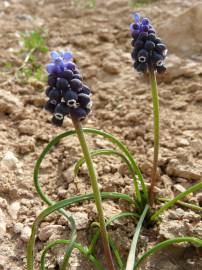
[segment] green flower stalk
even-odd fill
[[[151,183],[149,197],[150,202],[150,206],[152,206],[155,199],[155,188],[157,180],[157,168],[158,164],[159,146],[159,108],[158,95],[158,91],[156,77],[155,73],[153,68],[151,67],[149,72],[150,76],[151,87],[153,104],[154,124],[154,147],[153,162],[153,166]]]
[[[80,143],[84,156],[86,162],[90,177],[92,189],[93,189],[94,196],[97,209],[99,218],[100,229],[103,245],[103,247],[107,263],[110,270],[115,270],[115,266],[114,265],[112,256],[109,243],[104,216],[104,214],[102,206],[101,197],[98,185],[96,173],[93,164],[89,149],[83,132],[81,124],[77,119],[73,118],[72,119],[73,123]]]

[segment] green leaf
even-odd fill
[[[134,270],[137,270],[142,263],[144,262],[147,257],[156,252],[171,245],[183,242],[189,242],[198,246],[202,247],[202,240],[196,238],[190,237],[178,237],[180,238],[176,238],[164,241],[156,245],[143,254],[138,260],[135,265]]]
[[[149,209],[149,205],[146,205],[144,210],[139,220],[136,228],[135,231],[132,242],[128,257],[127,261],[126,268],[125,270],[133,270],[134,268],[135,262],[135,258],[136,254],[137,244],[140,234],[143,223],[147,213]]]
[[[83,247],[80,243],[77,243],[75,242],[73,247],[76,249],[77,249],[93,263],[96,268],[96,269],[101,270],[105,270],[105,269],[99,261],[91,254],[90,255],[87,247]],[[41,267],[40,270],[45,270],[45,257],[47,253],[50,249],[55,247],[57,245],[66,245],[71,243],[71,241],[70,240],[66,240],[60,239],[62,240],[56,240],[48,244],[43,251],[41,257],[40,263]]]
[[[150,219],[152,222],[156,221],[163,212],[174,205],[180,200],[181,200],[189,194],[198,190],[202,189],[202,182],[201,182],[197,184],[193,186],[192,186],[185,191],[180,193],[181,194],[179,194],[173,199],[163,205],[163,207],[162,207],[153,214]]]
[[[79,203],[87,200],[94,199],[94,194],[89,194],[77,196],[54,203],[50,201],[48,197],[47,197],[41,190],[43,199],[47,201],[50,206],[41,212],[40,214],[35,220],[32,226],[32,231],[31,236],[28,242],[27,249],[27,269],[29,270],[33,270],[34,254],[35,239],[37,231],[37,229],[39,225],[43,220],[46,217],[55,211],[58,211],[64,215],[70,222],[74,222],[73,217],[69,216],[67,212],[62,209],[67,206],[75,203]],[[122,199],[127,201],[131,203],[133,200],[128,195],[114,192],[104,192],[100,194],[103,199]],[[72,234],[71,245],[69,245],[69,249],[68,250],[71,255],[71,253],[75,242],[76,232],[75,228],[72,223]],[[70,250],[70,246],[72,247]]]

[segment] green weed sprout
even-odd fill
[[[156,198],[154,191],[156,184],[156,173],[158,161],[159,143],[159,121],[158,98],[156,76],[156,72],[160,73],[165,71],[164,60],[166,56],[166,49],[164,44],[160,40],[156,38],[155,31],[150,24],[149,20],[145,18],[141,20],[139,15],[135,13],[135,22],[131,25],[133,51],[132,56],[135,61],[134,66],[136,70],[140,72],[149,73],[150,78],[153,102],[154,120],[154,161],[153,172],[150,189],[148,189],[143,176],[135,160],[124,143],[109,133],[92,128],[82,128],[82,122],[90,112],[92,104],[90,91],[89,87],[85,85],[81,74],[74,62],[72,62],[72,54],[69,52],[51,52],[52,63],[48,64],[46,68],[48,73],[48,82],[49,86],[46,91],[48,100],[44,108],[52,113],[52,123],[57,126],[62,126],[65,116],[69,116],[75,128],[54,137],[43,150],[36,163],[34,171],[34,182],[38,195],[49,206],[37,216],[32,227],[32,232],[27,247],[27,270],[34,270],[34,250],[38,227],[45,217],[57,211],[65,217],[70,224],[71,232],[70,239],[59,239],[49,243],[42,251],[40,262],[40,270],[46,270],[45,266],[46,256],[49,251],[59,245],[66,247],[64,258],[60,266],[60,270],[68,269],[70,257],[73,249],[79,250],[94,265],[95,269],[102,270],[135,270],[139,268],[148,256],[163,248],[173,244],[184,242],[188,242],[201,247],[202,245],[202,240],[192,237],[181,237],[168,240],[159,243],[147,251],[140,257],[138,257],[137,250],[138,243],[142,227],[149,229],[157,223],[163,213],[177,203],[183,206],[202,213],[202,209],[200,206],[187,203],[182,201],[185,197],[191,193],[202,189],[202,181],[180,193],[174,199],[164,198]],[[39,176],[41,164],[47,155],[62,139],[71,137],[77,136],[84,156],[78,160],[74,167],[74,172],[76,176],[82,164],[86,163],[88,170],[93,193],[76,196],[56,202],[50,200],[43,191],[39,182]],[[98,186],[98,181],[92,159],[101,155],[112,155],[122,160],[127,166],[134,184],[134,192],[133,196],[115,192],[100,192]],[[75,222],[70,213],[65,211],[64,208],[70,205],[90,200],[94,200],[97,208],[98,221],[90,225],[95,229],[88,246],[83,246],[77,242],[77,232]],[[125,217],[132,219],[136,225],[136,227],[127,260],[123,258],[115,243],[107,231],[107,227],[116,220]],[[102,200],[123,200],[130,205],[131,212],[123,212],[112,216],[109,220],[105,220],[102,205]],[[99,136],[112,143],[114,147],[107,149],[89,149],[85,137],[87,135]],[[100,235],[102,240],[105,262],[98,260],[96,256],[95,248]]]
[[[46,79],[46,75],[43,68],[40,63],[39,60],[39,54],[41,53],[43,54],[48,52],[48,49],[45,44],[45,36],[42,32],[38,30],[36,31],[21,33],[20,36],[20,43],[22,44],[22,48],[21,49],[18,53],[19,54],[23,57],[25,57],[23,63],[18,67],[17,67],[15,72],[11,79],[5,81],[0,85],[2,86],[12,82],[13,81],[15,81],[27,83],[30,79],[33,80],[33,79],[37,81],[38,80],[42,81]],[[13,65],[10,63],[8,64],[4,67],[10,70],[13,68]]]

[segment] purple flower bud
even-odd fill
[[[83,93],[79,93],[78,96],[78,101],[79,103],[82,108],[86,108],[88,104],[89,104],[91,100],[89,95]]]
[[[74,70],[76,66],[75,63],[71,62],[67,62],[69,63],[65,64],[65,68],[67,69]]]
[[[166,71],[166,67],[163,65],[161,66],[157,66],[156,68],[158,73],[160,73],[160,74],[165,72]]]
[[[164,63],[164,59],[162,55],[158,53],[153,53],[151,59],[154,65],[157,66],[163,66]]]
[[[142,20],[142,24],[145,25],[149,25],[149,23],[150,23],[148,18],[143,18]]]
[[[77,79],[81,81],[83,80],[82,76],[79,74],[75,74],[73,77],[73,79]]]
[[[139,35],[138,40],[145,41],[147,40],[148,34],[147,32],[141,32]]]
[[[72,90],[78,92],[82,90],[82,85],[83,85],[81,81],[78,79],[74,79],[70,81],[70,85]]]
[[[157,44],[162,43],[161,39],[157,37],[156,37],[154,41],[156,45]]]
[[[141,18],[139,13],[134,13],[134,19],[136,23],[140,23],[140,18]]]
[[[147,72],[148,68],[148,64],[146,63],[139,63],[136,68],[137,71],[139,72],[143,72],[143,73]]]
[[[61,76],[63,76],[61,77],[67,80],[70,81],[73,79],[74,75],[72,71],[73,70],[64,70],[64,71]]]
[[[142,29],[144,32],[148,32],[149,31],[149,27],[146,25],[145,24],[142,28]]]
[[[143,49],[139,51],[137,55],[138,60],[140,63],[144,63],[147,62],[148,57],[149,55],[147,51]]]
[[[68,61],[72,59],[72,53],[67,51],[68,52],[62,52],[61,55],[64,60]]]
[[[146,41],[145,45],[145,49],[151,51],[149,50],[153,50],[155,47],[155,43],[149,40],[147,41]]]
[[[53,89],[49,92],[49,99],[52,100],[56,100],[58,103],[61,99],[61,91],[55,88],[51,88]]]
[[[68,114],[69,114],[69,108],[66,104],[65,102],[62,102],[58,104],[57,105],[55,108],[54,113],[62,114],[64,116]]]
[[[137,39],[139,35],[139,30],[135,30],[132,32],[132,36],[134,40],[138,40]]]
[[[70,90],[70,88],[69,84],[67,80],[63,78],[59,78],[57,79],[56,88],[62,91],[63,95],[64,95],[65,92],[69,90]]]
[[[48,87],[45,92],[47,97],[49,96],[50,92],[52,89],[52,87]]]
[[[131,55],[133,60],[136,60],[137,59],[138,49],[136,48],[134,48]]]
[[[87,114],[86,110],[80,107],[74,109],[70,109],[70,113],[72,117],[72,118],[76,119],[80,121],[85,119]]]
[[[142,49],[144,46],[144,42],[138,39],[135,43],[135,46],[133,46],[137,49]]]
[[[56,85],[57,80],[57,76],[56,76],[53,74],[49,74],[48,77],[48,85],[52,87],[55,87]]]
[[[52,63],[47,65],[46,64],[46,69],[49,74],[51,74],[55,72],[57,72],[57,67]]]
[[[82,93],[89,95],[90,95],[90,91],[89,87],[83,84],[82,89],[79,94]]]
[[[52,51],[50,54],[53,61],[57,59],[59,57],[60,57],[59,53],[55,51]]]
[[[58,103],[53,104],[50,100],[48,100],[44,107],[44,109],[52,113],[53,113],[57,104]]]
[[[164,44],[160,43],[159,42],[156,46],[156,50],[160,52],[162,52],[166,50],[166,46]]]
[[[75,92],[70,90],[71,91],[67,91],[64,96],[64,99],[67,105],[67,106],[75,108],[76,106],[77,108],[78,96]]]
[[[154,29],[152,28],[153,29],[149,29],[148,34],[154,33],[155,34],[156,33]]]
[[[156,43],[155,41],[156,39],[156,37],[154,33],[150,33],[148,36],[147,40],[151,40],[152,41]]]
[[[63,116],[59,114],[54,114],[54,116],[53,116],[51,121],[54,125],[58,126],[62,126],[64,120],[64,116]]]

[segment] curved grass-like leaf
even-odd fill
[[[127,158],[121,153],[113,149],[100,149],[98,150],[92,150],[90,153],[92,158],[93,157],[94,157],[102,155],[114,155],[120,157],[126,164],[127,165],[130,172],[130,173],[134,174],[134,172],[133,168]],[[85,158],[83,156],[81,159],[76,162],[74,169],[74,174],[77,175],[80,168],[85,162]]]
[[[177,201],[176,204],[177,204],[184,207],[188,208],[194,211],[198,211],[202,213],[202,207],[199,206],[194,204],[188,203],[181,201]],[[173,199],[170,199],[161,197],[157,199],[160,201],[163,202],[168,202],[172,200]]]
[[[136,195],[140,202],[140,200],[141,196],[137,182],[136,175],[137,175],[139,179],[141,183],[145,201],[148,201],[148,191],[146,186],[142,175],[135,161],[125,145],[120,141],[110,134],[103,131],[98,130],[90,128],[85,128],[84,127],[83,132],[88,134],[99,135],[109,140],[119,148],[124,154],[126,158],[130,161],[132,168],[133,166],[133,171],[137,174],[133,174],[134,182],[135,183]],[[34,183],[37,191],[39,195],[42,199],[45,202],[49,205],[52,203],[50,199],[44,194],[40,186],[38,178],[40,166],[43,160],[52,147],[56,145],[56,144],[60,142],[60,140],[66,137],[71,136],[76,134],[76,130],[72,130],[61,134],[57,136],[50,142],[48,144],[44,149],[37,161],[34,171]],[[64,212],[61,208],[60,213],[64,214]]]
[[[137,203],[137,207],[140,208],[139,202],[140,204],[141,200],[141,196],[139,192],[137,191],[139,190],[137,180],[134,176],[136,175],[136,173],[133,167],[126,156],[120,152],[116,150],[112,149],[100,149],[96,150],[92,150],[90,153],[92,158],[93,157],[101,155],[112,155],[120,157],[126,164],[128,168],[129,171],[133,177],[133,182],[135,187],[137,199],[136,201]],[[83,157],[77,161],[74,167],[74,171],[75,177],[78,173],[79,169],[85,162],[85,158]]]
[[[164,248],[173,244],[175,244],[183,242],[189,242],[197,245],[201,247],[202,247],[202,240],[196,238],[190,237],[178,237],[178,238],[167,240],[160,243],[156,245],[143,254],[138,260],[135,265],[134,270],[137,270],[140,265],[144,262],[147,257],[156,252]]]
[[[50,206],[46,209],[42,211],[40,215],[36,218],[32,226],[32,233],[27,245],[27,269],[29,270],[33,270],[33,269],[34,257],[33,259],[34,253],[35,237],[37,232],[37,228],[44,218],[55,211],[59,211],[58,210],[67,206],[75,203],[79,203],[84,201],[94,199],[94,195],[92,194],[93,193],[89,194],[78,196],[60,201]],[[127,201],[130,203],[134,203],[134,202],[131,197],[125,194],[118,193],[114,192],[104,192],[100,194],[103,199],[122,199]]]
[[[120,270],[124,270],[124,266],[123,259],[117,247],[116,246],[115,242],[114,242],[110,236],[109,237],[109,241],[111,249],[112,249],[117,262],[117,266],[118,265]]]
[[[91,254],[89,254],[88,249],[87,247],[83,247],[82,245],[78,243],[74,243],[73,249],[74,248],[78,249],[81,253],[89,259],[98,270],[106,270],[98,260]],[[48,244],[44,249],[41,256],[40,265],[41,265],[40,270],[45,270],[45,257],[48,252],[51,248],[53,248],[57,245],[59,245],[64,244],[62,245],[70,244],[71,241],[70,240],[66,240],[60,239],[62,240],[56,240]]]
[[[138,166],[136,162],[130,153],[125,145],[119,140],[112,135],[103,131],[98,130],[96,129],[88,128],[84,128],[83,131],[87,133],[99,135],[109,140],[119,148],[125,155],[131,163],[132,167],[133,167],[135,172],[138,177],[141,184],[144,196],[144,199],[147,203],[148,199],[148,191],[144,181],[144,179]],[[138,185],[137,188],[136,193],[140,194],[139,189]],[[135,176],[136,175],[132,176],[135,177]],[[140,196],[142,195],[138,195]]]
[[[135,263],[135,258],[136,254],[137,244],[140,234],[143,223],[147,213],[149,209],[149,205],[146,205],[144,210],[139,220],[136,228],[135,231],[132,242],[128,257],[127,261],[126,268],[125,270],[133,270]]]
[[[40,168],[40,166],[43,160],[52,147],[56,145],[61,139],[70,136],[77,134],[75,130],[70,130],[72,131],[69,131],[59,135],[52,140],[45,148],[39,157],[36,163],[34,171],[34,181],[35,187],[39,195],[43,201],[49,205],[53,205],[54,202],[49,199],[44,193],[41,188],[38,177]],[[97,135],[100,135],[108,139],[114,144],[119,147],[120,150],[123,151],[126,156],[131,163],[131,167],[132,167],[134,172],[137,174],[142,186],[143,191],[145,199],[146,200],[148,200],[148,192],[144,182],[144,180],[140,171],[136,163],[131,155],[125,145],[113,136],[110,134],[95,129],[91,129],[85,128],[87,129],[83,129],[84,132]],[[70,222],[72,231],[71,232],[71,242],[67,250],[64,260],[64,264],[69,262],[68,261],[70,256],[73,248],[73,244],[76,240],[77,235],[75,223],[72,217],[63,209],[58,209],[58,211],[66,217],[69,222]],[[139,202],[141,201],[141,197],[137,181],[135,174],[133,174],[136,193],[137,198]]]
[[[202,182],[201,182],[197,184],[193,186],[192,186],[185,191],[180,193],[181,194],[179,194],[173,199],[166,203],[158,210],[152,215],[150,219],[152,222],[156,221],[161,214],[166,210],[171,207],[175,204],[180,200],[181,200],[189,194],[198,190],[202,189]]]
[[[106,226],[108,226],[114,221],[121,218],[128,217],[139,218],[139,215],[135,213],[129,212],[122,212],[112,216],[111,218],[106,221]],[[116,258],[117,263],[119,266],[121,270],[123,269],[124,270],[124,264],[120,254],[115,244],[109,236],[110,245],[113,251]],[[92,254],[96,244],[100,235],[100,231],[98,230],[97,230],[93,237],[91,241],[91,243],[89,247],[89,252]],[[99,223],[93,223],[93,226],[95,226],[99,227]]]

